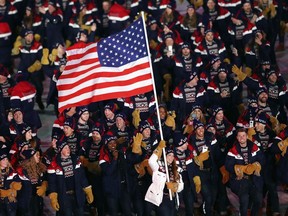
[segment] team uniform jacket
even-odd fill
[[[55,192],[58,194],[58,200],[60,207],[64,206],[64,202],[63,204],[64,199],[69,199],[67,198],[66,189],[64,171],[62,166],[61,165],[61,159],[59,154],[52,162],[47,171],[48,175],[48,183],[49,191],[50,193]],[[78,207],[83,207],[85,204],[86,199],[85,196],[83,189],[89,186],[88,182],[86,178],[85,172],[82,166],[81,167],[81,162],[77,159],[75,155],[71,155],[71,157],[73,165],[74,183],[75,187],[75,195]]]

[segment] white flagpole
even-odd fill
[[[156,104],[157,115],[159,127],[160,135],[161,140],[164,140],[163,135],[159,110],[158,100],[157,99],[157,95],[154,78],[153,70],[151,61],[151,57],[150,52],[148,38],[146,28],[145,20],[143,11],[141,11],[141,15],[144,29],[145,38],[148,55],[150,67],[151,77],[152,77],[153,91]],[[166,152],[164,147],[163,150],[163,155],[165,167],[166,173],[166,177],[168,183],[170,181],[169,176],[168,167],[166,157]],[[172,199],[172,193],[170,189],[169,190],[169,195],[171,201]]]

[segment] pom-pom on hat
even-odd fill
[[[150,128],[151,130],[151,126],[147,120],[144,120],[140,121],[138,128],[140,133],[142,133],[146,128]]]
[[[173,137],[173,142],[175,147],[179,147],[183,145],[187,142],[187,137],[183,135],[180,131],[175,131]]]
[[[31,158],[35,155],[37,151],[31,148],[30,149],[24,150],[20,153],[20,156],[24,159],[22,160],[27,160]]]
[[[265,125],[267,124],[267,117],[265,113],[263,112],[259,113],[255,118],[255,122],[258,122]]]

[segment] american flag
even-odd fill
[[[152,91],[153,89],[149,60],[144,29],[144,23],[141,17],[134,22],[126,29],[117,34],[108,37],[101,40],[97,43],[92,43],[86,44],[82,42],[75,44],[66,51],[68,61],[64,70],[57,83],[59,104],[59,110],[60,114],[65,109],[74,106],[80,106],[87,105],[92,102],[123,97],[128,97],[147,92]]]

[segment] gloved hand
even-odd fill
[[[163,79],[165,80],[165,84],[163,86],[163,94],[166,101],[170,101],[170,87],[172,83],[172,78],[171,74],[168,73],[163,75]]]
[[[238,164],[234,165],[234,170],[238,180],[241,180],[243,178],[244,172],[246,168],[246,166],[244,165],[236,165]]]
[[[117,144],[121,144],[120,145],[124,143],[126,140],[126,138],[124,137],[120,137],[116,140]]]
[[[16,190],[16,191],[21,190],[22,186],[22,183],[20,182],[11,182],[10,184],[10,188]]]
[[[245,72],[248,77],[250,77],[252,74],[252,69],[251,68],[246,66],[245,68]]]
[[[7,197],[10,203],[11,202],[16,202],[17,191],[13,189],[9,189],[5,190],[6,189],[0,189],[0,196],[1,198],[5,198]]]
[[[243,81],[247,76],[246,74],[242,72],[242,67],[240,68],[235,65],[233,65],[232,68],[232,72],[237,75],[239,81]]]
[[[80,160],[83,167],[87,167],[88,163],[89,163],[88,158],[83,157],[85,156],[80,156]]]
[[[44,48],[42,52],[41,64],[44,65],[48,65],[49,63],[48,57],[49,55],[49,49],[45,48]]]
[[[166,142],[163,140],[161,140],[158,145],[157,148],[152,152],[158,156],[158,159],[160,159],[162,155],[162,151],[164,147],[165,149],[166,145]]]
[[[56,211],[59,211],[60,207],[58,201],[58,194],[55,192],[51,193],[49,195],[51,207]]]
[[[37,192],[36,192],[38,196],[39,196],[43,197],[45,194],[48,186],[48,182],[47,181],[43,181],[40,187],[39,185],[37,188]]]
[[[285,153],[286,155],[288,144],[288,138],[286,138],[286,139],[279,142],[278,145],[279,150],[283,153],[280,154],[284,157]]]
[[[14,56],[19,55],[20,51],[20,46],[22,46],[22,37],[20,36],[18,36],[15,41],[13,45],[13,48],[11,52],[12,56]]]
[[[99,175],[101,172],[101,168],[99,164],[99,161],[94,161],[96,162],[88,162],[87,167],[88,171],[94,174]]]
[[[185,133],[189,134],[193,132],[193,126],[191,125],[186,125],[184,130],[183,133],[183,134],[187,134]]]
[[[195,176],[194,178],[193,176],[193,181],[195,185],[195,189],[196,193],[200,193],[201,189],[201,180],[199,176]]]
[[[34,34],[34,37],[35,41],[39,42],[41,38],[42,37],[38,34]]]
[[[83,189],[86,195],[87,202],[90,204],[93,202],[94,198],[92,191],[92,186],[87,186],[89,187],[83,188]]]
[[[165,124],[166,125],[169,127],[171,127],[173,131],[175,130],[176,126],[175,120],[176,116],[175,111],[174,112],[173,110],[171,115],[169,114],[168,114],[166,119]]]
[[[133,112],[132,115],[133,119],[132,117],[132,123],[136,129],[137,129],[141,120],[140,115],[140,110],[136,108]]]
[[[171,190],[172,192],[176,193],[178,189],[178,183],[176,182],[169,181],[171,182],[166,182],[166,184],[167,188]]]
[[[277,12],[274,4],[272,2],[269,7],[270,9],[270,18],[274,18],[276,16]]]
[[[141,177],[145,175],[146,173],[146,168],[148,172],[151,176],[152,174],[152,170],[149,165],[148,160],[149,159],[144,159],[143,161],[139,163],[134,165],[135,170],[136,170],[139,175],[139,177]]]
[[[256,133],[255,129],[253,128],[249,128],[247,132],[247,138],[252,141],[253,137],[253,135],[257,134]]]
[[[254,173],[256,176],[260,176],[261,168],[261,164],[259,162],[255,162],[252,164],[254,168]]]
[[[132,151],[134,153],[140,155],[142,155],[141,142],[142,144],[143,135],[141,133],[137,133],[136,136],[133,136]]]
[[[225,184],[228,182],[230,177],[230,174],[226,169],[224,165],[220,167],[220,171],[222,175],[222,183]]]
[[[244,168],[243,172],[248,175],[252,175],[253,174],[255,170],[255,166],[252,164],[248,164],[246,165],[245,166],[245,170]]]
[[[42,67],[42,65],[40,61],[38,60],[36,60],[27,70],[29,71],[27,72],[33,73],[40,70]]]
[[[201,168],[199,169],[203,169],[203,162],[209,158],[209,152],[211,151],[207,151],[205,152],[201,152],[198,156],[194,156],[194,160],[196,164]]]
[[[49,55],[49,60],[51,61],[51,65],[54,63],[57,58],[58,51],[55,47],[55,49],[53,49]]]

